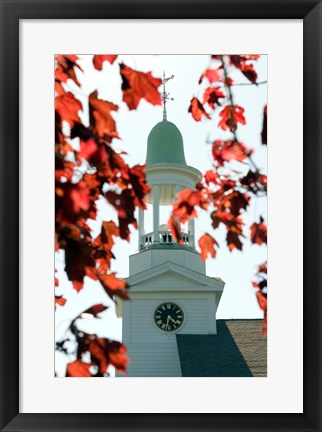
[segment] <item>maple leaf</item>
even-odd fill
[[[226,87],[230,87],[232,86],[234,82],[233,79],[232,79],[229,77],[227,77],[224,81],[224,83]]]
[[[159,78],[153,77],[152,72],[144,72],[136,71],[122,63],[120,65],[120,72],[122,79],[122,84],[123,100],[127,105],[130,110],[136,109],[139,103],[142,98],[153,105],[161,105],[161,96],[157,89],[163,81]]]
[[[61,181],[63,177],[64,178],[69,181],[71,181],[74,173],[74,169],[77,165],[75,163],[71,161],[67,161],[61,157],[60,158],[56,152],[55,159],[55,177],[56,181]]]
[[[63,306],[64,306],[67,300],[62,296],[55,296],[55,308],[56,306],[56,305]]]
[[[90,206],[90,200],[88,188],[86,183],[83,179],[77,183],[62,183],[56,186],[56,222],[75,222],[80,215],[80,212],[89,210]]]
[[[233,133],[237,128],[237,123],[246,124],[246,122],[245,118],[243,114],[245,110],[241,107],[237,105],[229,105],[224,107],[222,111],[218,114],[221,118],[221,119],[218,124],[218,126],[225,130],[230,129]]]
[[[109,191],[104,195],[108,201],[116,210],[118,214],[119,230],[121,238],[129,241],[130,237],[130,233],[129,226],[131,223],[137,229],[137,222],[134,216],[135,207],[134,204],[134,198],[131,189],[125,189],[120,194],[110,191]]]
[[[231,231],[228,231],[227,234],[226,239],[229,250],[231,251],[235,249],[242,250],[242,244],[238,235],[238,234]]]
[[[114,244],[114,238],[112,237],[116,237],[119,236],[119,229],[115,223],[114,221],[104,221],[102,224],[101,231],[100,235],[95,239],[94,244],[95,247],[99,247],[107,251],[111,250]]]
[[[132,185],[135,196],[134,201],[134,205],[142,209],[146,209],[146,205],[144,197],[150,192],[151,188],[146,182],[146,178],[144,172],[146,165],[135,165],[133,168],[129,168],[128,172],[130,181]]]
[[[112,365],[119,371],[125,374],[126,372],[126,367],[130,362],[129,358],[126,356],[127,351],[126,347],[118,342],[114,341],[110,343],[109,350],[109,358]]]
[[[92,377],[92,372],[91,374],[90,370],[93,365],[93,363],[85,363],[80,360],[74,360],[76,361],[67,364],[66,375],[66,377]]]
[[[123,299],[128,299],[127,292],[128,285],[127,284],[123,279],[120,279],[116,277],[115,273],[110,273],[106,274],[98,274],[98,278],[101,284],[106,292],[112,300],[115,295]]]
[[[260,217],[260,219],[259,223],[254,222],[251,226],[250,228],[251,234],[251,239],[252,243],[260,245],[264,243],[267,243],[267,227],[262,217]]]
[[[263,174],[262,175],[259,171],[255,171],[249,170],[247,174],[242,178],[240,180],[241,185],[246,186],[248,186],[250,190],[256,194],[258,191],[262,191],[266,192],[267,190],[267,176]]]
[[[248,80],[254,84],[256,84],[257,76],[257,74],[254,68],[253,64],[245,64],[241,69],[241,71],[245,76]]]
[[[198,206],[203,209],[207,209],[209,204],[206,194],[197,190],[185,189],[177,194],[178,199],[173,204],[173,215],[179,219],[181,223],[185,223],[191,218],[197,217],[197,213],[194,207]]]
[[[262,336],[266,336],[267,334],[267,295],[258,290],[256,293],[257,300],[260,308],[262,309],[264,313],[264,317],[262,327]]]
[[[78,56],[74,55],[56,55],[55,58],[56,61],[55,78],[58,82],[63,82],[65,83],[68,79],[72,79],[76,85],[81,86],[78,80],[75,72],[76,68],[82,71],[82,68],[78,65],[77,61],[79,60]]]
[[[109,307],[102,305],[104,304],[96,304],[86,310],[79,315],[80,317],[84,314],[92,315],[95,317],[97,317],[98,314],[106,310]]]
[[[94,55],[93,58],[93,64],[95,68],[96,69],[100,71],[102,70],[103,65],[104,61],[108,61],[111,64],[113,64],[117,57],[117,55]]]
[[[235,216],[231,213],[226,211],[214,211],[211,213],[212,225],[214,229],[218,228],[219,224],[222,223],[226,226],[227,232],[226,240],[229,250],[231,251],[236,248],[242,251],[242,245],[240,237],[243,237],[242,228],[243,230],[243,222],[241,218]]]
[[[126,354],[127,351],[124,345],[119,342],[113,341],[103,338],[95,338],[90,341],[88,349],[91,355],[92,361],[98,365],[101,373],[103,374],[107,372],[107,369],[110,364],[114,366],[118,370],[126,374],[126,367],[130,362]]]
[[[110,138],[114,137],[118,138],[119,136],[116,130],[116,123],[111,114],[112,111],[118,111],[118,106],[110,102],[99,99],[97,91],[95,91],[89,95],[89,103],[90,123],[99,137],[105,137]]]
[[[93,279],[97,279],[95,269],[95,261],[93,257],[91,245],[83,239],[78,240],[80,241],[75,240],[68,238],[70,239],[66,239],[65,252],[65,270],[69,280],[72,281],[74,289],[78,292],[83,288],[85,274]]]
[[[215,239],[207,233],[200,237],[198,243],[201,250],[201,259],[205,261],[208,257],[208,255],[209,255],[214,258],[215,258],[216,254],[216,251],[214,247],[215,246],[219,247],[219,245]]]
[[[206,77],[210,84],[215,83],[213,82],[218,82],[222,80],[222,69],[218,68],[216,69],[208,69],[201,75],[199,81],[199,85],[203,80]]]
[[[95,140],[96,139],[89,139],[86,141],[80,140],[80,150],[78,154],[78,156],[86,160],[94,165],[95,165],[96,160],[102,160],[106,159],[106,151],[104,155],[103,154],[99,152],[99,147]]]
[[[267,105],[265,105],[263,112],[263,128],[262,126],[261,136],[262,144],[266,144],[267,146]]]
[[[220,177],[214,170],[209,170],[205,172],[204,177],[207,184],[208,186],[210,183],[217,184]]]
[[[232,160],[242,161],[248,157],[252,154],[253,150],[247,149],[245,145],[237,141],[231,141],[215,140],[212,146],[212,154],[215,161],[218,162],[219,166],[223,166],[225,161],[229,162]]]
[[[205,91],[203,95],[203,104],[207,104],[213,109],[215,109],[215,105],[219,105],[220,107],[221,103],[220,104],[219,99],[225,98],[225,94],[222,92],[220,87],[210,87],[205,90]]]
[[[183,244],[183,242],[181,230],[180,225],[176,219],[172,216],[171,216],[168,221],[167,224],[169,226],[171,233],[171,234],[178,244]]]
[[[80,117],[79,119],[78,112],[83,109],[81,102],[77,99],[75,97],[71,92],[67,92],[62,95],[55,98],[55,108],[60,117],[62,121],[67,121],[72,128],[75,122],[80,122]]]
[[[229,58],[231,63],[244,74],[246,78],[254,84],[256,84],[257,76],[257,74],[254,68],[253,64],[247,62],[256,60],[261,56],[257,55],[230,55]]]
[[[267,262],[265,262],[258,266],[257,274],[258,282],[252,282],[253,286],[256,290],[256,295],[259,306],[264,312],[264,317],[262,327],[262,336],[267,336]]]
[[[208,113],[207,114],[203,106],[199,100],[195,97],[193,97],[190,102],[190,105],[187,111],[191,113],[195,121],[201,121],[202,117],[203,116],[204,116],[209,119],[211,118]]]

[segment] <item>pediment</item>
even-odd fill
[[[210,277],[170,262],[167,262],[160,265],[131,276],[127,279],[132,291],[152,291],[163,290],[168,287],[172,290],[175,289],[189,291],[222,291],[224,287],[224,282],[219,279]]]

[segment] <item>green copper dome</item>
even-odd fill
[[[184,165],[186,164],[184,153],[183,140],[181,133],[174,123],[164,120],[154,126],[148,137],[147,150],[146,164],[150,165],[160,163],[174,163]]]

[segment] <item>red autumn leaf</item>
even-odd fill
[[[262,144],[266,144],[267,146],[267,105],[265,105],[263,112],[263,125],[261,135]]]
[[[236,248],[242,251],[242,245],[240,237],[243,237],[242,229],[244,224],[241,218],[237,217],[230,212],[224,211],[214,211],[211,213],[212,225],[214,229],[218,228],[219,224],[222,223],[226,226],[227,232],[226,240],[229,250],[231,251]]]
[[[93,58],[93,64],[95,68],[96,69],[100,71],[102,70],[103,65],[104,61],[108,61],[111,64],[113,64],[117,57],[117,55],[94,55]]]
[[[257,74],[254,68],[253,64],[245,64],[241,69],[241,71],[245,76],[248,80],[254,84],[256,84],[257,76]]]
[[[209,119],[212,118],[206,112],[203,106],[199,100],[195,97],[194,96],[191,100],[190,105],[188,111],[189,112],[191,113],[195,121],[201,121],[202,117],[203,116],[204,116]]]
[[[74,97],[74,95],[70,92],[69,92],[55,98],[55,108],[60,117],[62,121],[67,121],[72,128],[75,122],[80,122],[80,117],[79,119],[78,112],[82,109],[82,105],[80,101]]]
[[[250,196],[237,190],[232,185],[230,188],[224,187],[212,194],[212,198],[215,206],[221,211],[225,211],[229,210],[231,214],[235,217],[239,216],[242,209],[246,210],[250,200]]]
[[[63,306],[64,306],[67,300],[62,296],[55,296],[55,307],[56,305]]]
[[[144,171],[146,166],[144,165],[135,165],[135,167],[129,168],[128,172],[130,181],[133,188],[134,194],[135,196],[134,201],[134,205],[144,210],[146,208],[145,197],[151,190],[150,186],[146,183],[146,179]]]
[[[213,109],[215,109],[215,105],[221,105],[221,103],[219,99],[225,98],[225,94],[222,92],[220,87],[210,87],[205,90],[203,97],[203,104],[207,104]]]
[[[97,279],[96,274],[95,265],[95,261],[93,257],[93,253],[91,245],[85,240],[81,239],[78,241],[71,239],[65,239],[65,270],[67,274],[69,280],[72,281],[74,289],[78,292],[83,288],[84,278],[86,275],[90,277],[95,280]]]
[[[264,317],[262,325],[262,335],[263,337],[267,336],[267,313],[268,312],[264,313]]]
[[[68,79],[72,79],[79,87],[80,85],[75,72],[76,68],[82,71],[82,68],[78,65],[77,61],[79,60],[78,56],[74,55],[56,55],[55,58],[56,61],[55,78],[58,82],[63,82],[65,83]]]
[[[94,155],[96,156],[99,150],[99,148],[95,140],[93,139],[89,139],[86,141],[80,140],[80,150],[78,154],[81,158],[85,159],[89,162],[91,163],[91,159],[92,159]],[[103,158],[104,157],[100,158],[103,159]]]
[[[231,63],[245,75],[248,80],[255,84],[257,79],[257,74],[252,63],[249,63],[249,61],[256,61],[261,56],[257,55],[230,55],[229,58]]]
[[[120,71],[122,79],[122,84],[123,100],[127,105],[130,110],[136,109],[139,103],[142,98],[153,105],[161,105],[161,96],[157,89],[161,85],[162,81],[160,78],[153,77],[152,72],[144,72],[136,71],[122,63],[120,65]]]
[[[215,161],[218,162],[219,166],[223,166],[225,161],[229,162],[232,160],[242,161],[252,154],[253,150],[247,149],[244,144],[236,141],[231,141],[215,140],[212,146],[212,154]]]
[[[258,191],[266,191],[267,189],[267,176],[263,174],[262,175],[259,171],[255,171],[249,170],[247,174],[242,178],[240,179],[240,183],[244,186],[248,186],[252,192],[256,193]]]
[[[119,229],[116,224],[112,221],[104,221],[102,224],[101,231],[100,235],[95,239],[94,244],[95,247],[99,247],[103,249],[108,251],[111,250],[114,244],[114,238],[112,237],[116,237],[119,236]]]
[[[107,369],[110,364],[114,366],[118,370],[126,374],[126,367],[130,362],[126,354],[127,351],[124,345],[119,342],[114,341],[110,341],[104,338],[95,338],[90,341],[88,349],[91,355],[92,361],[99,366],[100,373],[103,374],[107,372]]]
[[[211,213],[212,225],[214,229],[218,228],[219,224],[222,223],[226,226],[227,230],[238,234],[239,235],[243,234],[242,233],[243,226],[244,224],[241,218],[237,217],[235,217],[232,213],[225,211],[214,211]]]
[[[74,360],[76,361],[67,364],[66,377],[92,377],[92,372],[91,374],[90,370],[93,365],[92,363],[85,363],[80,360]]]
[[[259,290],[256,293],[257,298],[259,306],[264,312],[267,310],[267,296],[264,294]]]
[[[191,218],[197,217],[197,213],[195,207],[197,206],[203,209],[207,209],[209,204],[207,198],[204,193],[197,190],[185,189],[177,194],[178,199],[174,202],[173,207],[173,215],[179,219],[181,223],[185,223]]]
[[[227,77],[224,81],[225,86],[227,87],[231,87],[233,85],[234,81],[229,77]]]
[[[251,226],[250,228],[251,234],[251,239],[252,243],[260,245],[264,243],[267,243],[267,227],[262,217],[260,217],[260,222],[258,223],[254,222]]]
[[[200,237],[198,243],[201,250],[201,259],[205,261],[208,257],[209,254],[213,259],[216,255],[216,251],[214,247],[215,246],[219,247],[219,245],[216,240],[207,233]]]
[[[125,346],[117,342],[111,342],[109,349],[109,358],[112,365],[119,371],[125,374],[126,372],[126,367],[130,362],[130,361],[126,354],[127,350]]]
[[[229,250],[231,251],[235,249],[242,250],[242,244],[240,239],[237,233],[231,232],[233,231],[228,231],[227,234],[226,239]]]
[[[243,112],[244,114],[244,109],[241,107],[237,105],[229,105],[224,107],[222,111],[218,114],[220,115],[221,119],[218,124],[218,126],[225,130],[230,129],[233,133],[237,128],[237,123],[244,124],[242,125],[246,124],[246,121]]]
[[[114,137],[118,138],[119,136],[116,130],[116,123],[111,114],[112,111],[118,111],[118,106],[110,102],[99,99],[97,91],[95,91],[89,95],[89,101],[90,123],[99,137],[105,137],[110,138]]]
[[[97,317],[98,314],[106,310],[109,307],[102,305],[104,304],[96,304],[91,307],[83,312],[80,316],[83,314],[89,314],[95,316],[93,317]]]
[[[267,274],[267,262],[264,263],[260,265],[259,264],[258,270],[258,274],[263,273],[263,274]]]
[[[217,172],[216,172],[213,170],[209,170],[205,172],[204,177],[207,184],[208,186],[211,182],[212,183],[216,185],[218,182],[220,177]]]
[[[133,225],[137,229],[137,222],[134,215],[135,210],[133,192],[129,189],[125,189],[120,194],[110,191],[109,191],[104,195],[108,201],[116,210],[118,214],[119,230],[121,238],[129,241],[130,235],[129,225]]]
[[[171,216],[168,221],[167,224],[169,226],[171,234],[178,244],[183,244],[183,242],[181,230],[180,225],[176,219],[172,216]]]
[[[200,76],[199,83],[200,84],[204,78],[207,78],[210,84],[215,83],[213,82],[218,82],[222,80],[222,71],[219,67],[218,69],[208,69]]]
[[[90,201],[89,191],[86,183],[83,179],[77,183],[61,183],[56,186],[56,222],[75,222],[80,215],[81,211],[86,212],[89,210],[91,202]]]
[[[75,163],[71,161],[67,161],[61,157],[60,158],[56,152],[55,161],[55,177],[56,181],[61,181],[63,177],[64,178],[70,182],[72,179],[76,165]]]
[[[113,299],[113,296],[116,295],[121,298],[124,299],[128,299],[127,292],[128,285],[127,284],[123,279],[120,279],[116,277],[115,273],[109,273],[107,274],[99,274],[98,277],[99,280],[104,289],[111,299]]]

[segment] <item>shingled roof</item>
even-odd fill
[[[182,377],[263,377],[267,376],[267,340],[261,336],[261,330],[262,320],[217,320],[217,335],[177,334],[177,343],[182,373]]]

